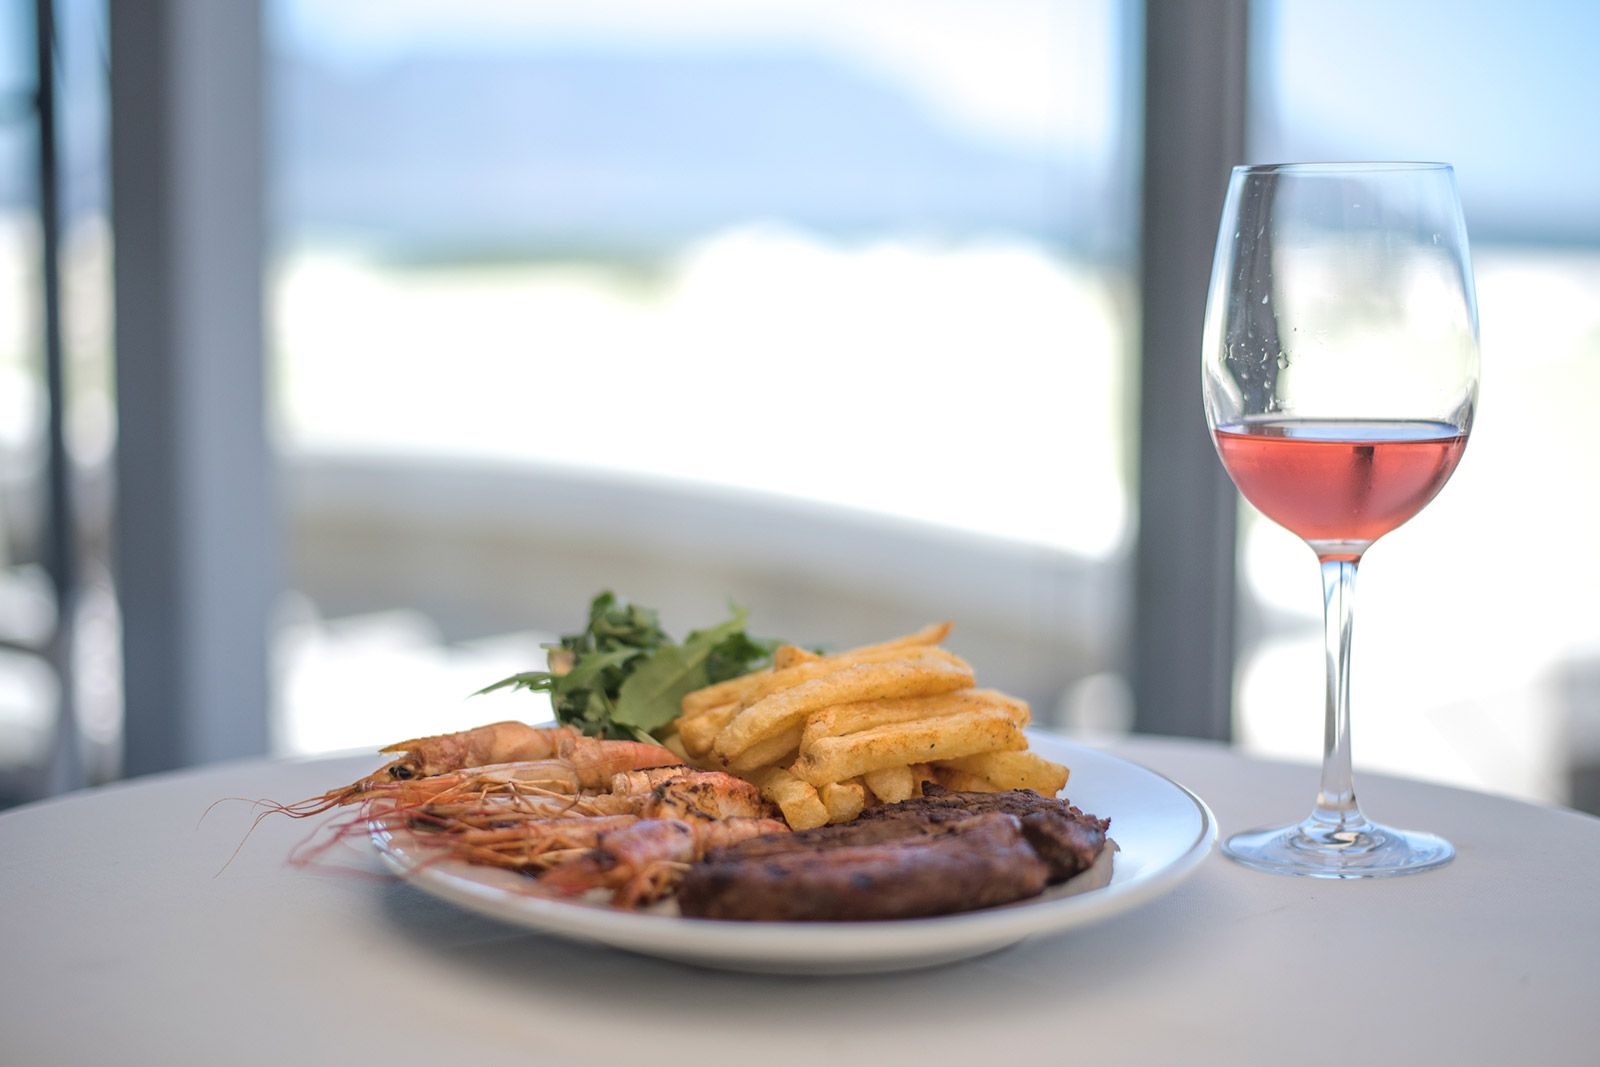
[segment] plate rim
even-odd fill
[[[425,892],[513,925],[570,940],[596,941],[625,951],[712,963],[759,963],[777,970],[783,965],[851,964],[902,959],[950,958],[1001,948],[1028,938],[1056,934],[1138,907],[1169,892],[1189,877],[1212,851],[1218,834],[1215,816],[1202,798],[1179,782],[1144,765],[1059,735],[1029,730],[1049,746],[1076,750],[1148,775],[1176,791],[1192,805],[1200,823],[1194,836],[1173,859],[1132,879],[1052,899],[1020,901],[1010,905],[948,915],[893,920],[812,922],[749,922],[630,912],[518,892],[473,875],[470,865],[454,861],[418,863],[391,829],[373,820],[368,834],[380,858],[391,871]]]

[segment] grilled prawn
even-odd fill
[[[473,793],[472,776],[414,809],[374,804],[407,820],[413,828],[430,831],[429,841],[459,859],[536,872],[574,858],[598,844],[599,835],[630,826],[642,820],[683,819],[700,821],[722,819],[760,819],[776,814],[752,784],[719,772],[694,772],[682,767],[676,776],[664,777],[656,770],[615,776],[613,793],[575,797],[543,796],[521,793]],[[656,777],[662,778],[652,788],[644,789]]]
[[[469,769],[489,770],[511,765],[522,782],[555,792],[575,793],[582,789],[603,790],[615,774],[681,764],[681,758],[664,747],[639,742],[603,740],[587,737],[568,727],[537,728],[514,722],[501,722],[455,733],[400,742],[379,751],[404,753],[371,775],[290,808],[294,814],[316,814],[331,808],[385,796],[392,798],[403,792],[390,788],[398,783],[433,782],[428,788],[452,788],[449,775]]]
[[[541,875],[541,884],[565,894],[608,888],[618,906],[633,907],[671,892],[687,866],[710,850],[758,835],[788,831],[754,784],[721,772],[693,770],[668,749],[634,741],[598,741],[569,728],[537,728],[507,721],[456,733],[406,741],[381,750],[402,754],[370,776],[301,803],[271,808],[295,816],[314,815],[340,806],[357,805],[355,813],[329,823],[327,841],[304,849],[306,861],[340,838],[364,834],[372,819],[417,830],[442,856]]]
[[[540,885],[570,896],[596,889],[611,889],[613,905],[630,909],[659,899],[674,890],[688,866],[714,849],[733,845],[761,835],[790,832],[787,824],[777,819],[737,817],[718,820],[692,817],[688,819],[644,819],[625,828],[600,834],[595,848],[552,869],[540,878]]]

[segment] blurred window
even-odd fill
[[[1600,801],[1579,794],[1600,764],[1600,509],[1600,446],[1589,429],[1600,384],[1600,144],[1594,110],[1600,79],[1591,51],[1600,34],[1600,7],[1583,1],[1463,6],[1446,0],[1348,0],[1335,6],[1260,0],[1254,5],[1251,157],[1257,161],[1396,158],[1446,161],[1455,164],[1473,247],[1481,320],[1483,383],[1479,410],[1463,465],[1437,501],[1371,551],[1361,576],[1353,689],[1356,759],[1367,766],[1547,800]],[[1311,556],[1293,537],[1252,512],[1240,535],[1243,579],[1249,604],[1239,672],[1239,736],[1257,751],[1311,757],[1318,752],[1323,667],[1317,576]]]
[[[16,776],[42,764],[48,752],[55,711],[56,680],[42,653],[51,635],[54,611],[48,578],[39,567],[44,487],[45,426],[48,408],[39,335],[40,255],[35,185],[34,33],[32,4],[11,0],[0,5],[0,805],[25,793]]]
[[[443,589],[451,569],[431,553],[435,587],[419,572],[362,584],[332,559],[331,519],[294,487],[328,464],[545,472],[817,514],[974,545],[975,551],[1115,569],[1131,537],[1128,410],[1138,127],[1129,6],[1109,0],[1009,0],[997,3],[638,0],[570,2],[278,1],[270,5],[276,236],[271,319],[278,430],[289,473],[301,638],[291,643],[285,747],[305,749],[357,738],[308,732],[314,693],[341,689],[328,673],[311,680],[320,619],[369,612],[377,629],[343,636],[371,653],[386,632],[412,665],[431,634],[459,638],[579,616],[583,604],[519,604],[511,588]],[[1101,618],[1095,633],[1046,636],[1096,652],[1029,675],[1066,684],[1118,660],[1114,622]],[[982,588],[944,608],[980,639],[997,602]],[[453,535],[438,498],[418,493],[399,525]],[[728,578],[685,602],[762,599]],[[833,556],[861,560],[886,549],[840,539]],[[527,517],[507,500],[505,536]],[[352,689],[386,676],[372,661]],[[405,683],[395,701],[437,689]],[[798,604],[808,576],[788,574]],[[674,531],[637,529],[641,544]],[[619,581],[596,566],[590,584]]]
[[[44,374],[42,241],[39,208],[39,116],[36,106],[35,5],[24,0],[0,2],[0,802],[37,795],[55,731],[61,690],[50,656],[58,616],[51,581],[44,568],[48,530],[47,433],[50,400]],[[114,777],[121,716],[119,634],[109,561],[109,460],[114,432],[110,338],[110,245],[107,212],[105,9],[97,0],[55,0],[57,182],[60,202],[59,263],[67,447],[79,524],[78,597],[73,663],[76,716],[91,780]]]

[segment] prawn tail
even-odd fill
[[[646,872],[663,861],[685,861],[694,859],[694,829],[689,824],[673,819],[641,820],[625,828],[600,835],[594,847],[577,858],[553,868],[541,878],[541,883],[563,894],[574,895],[593,889],[617,889],[645,876]]]
[[[629,772],[683,765],[682,757],[661,745],[625,740],[601,740],[580,736],[562,744],[559,756],[576,774],[579,787],[587,789],[607,789],[617,775]]]
[[[564,896],[577,896],[592,889],[605,887],[612,879],[616,864],[614,857],[596,848],[587,850],[575,857],[552,868],[539,878],[539,884]]]
[[[631,910],[651,904],[670,894],[677,888],[690,864],[672,861],[661,861],[648,866],[615,890],[611,901],[614,906]]]

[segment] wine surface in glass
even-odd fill
[[[1283,419],[1261,418],[1220,426],[1215,433],[1220,459],[1241,493],[1266,516],[1308,541],[1324,559],[1356,559],[1368,544],[1411,518],[1438,493],[1460,460],[1468,436],[1450,423],[1424,421]]]

